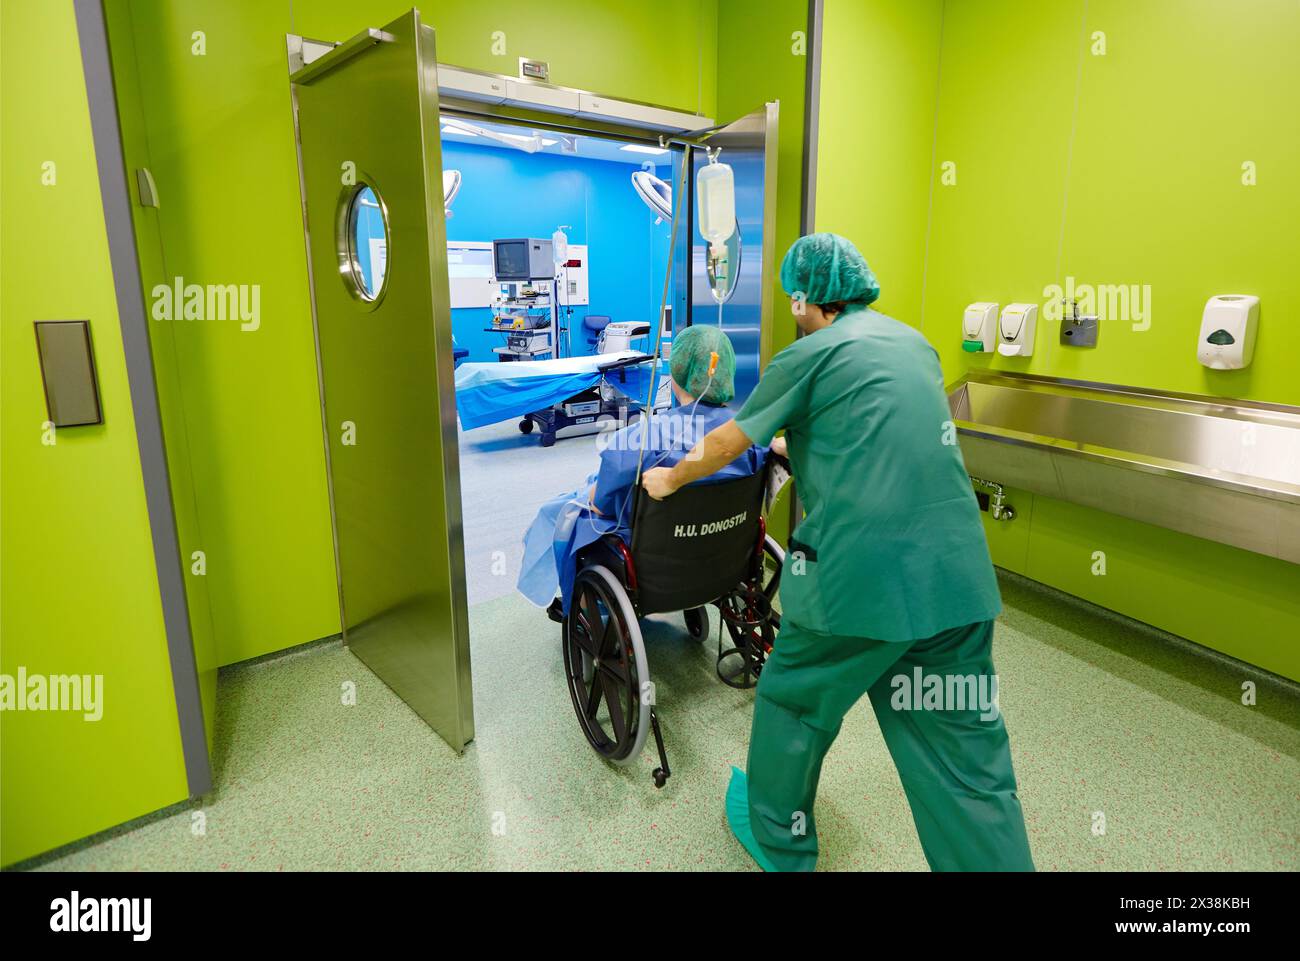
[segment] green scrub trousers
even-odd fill
[[[904,675],[910,685],[916,675],[994,677],[991,655],[992,621],[984,621],[913,642],[883,642],[865,638],[819,634],[785,622],[758,682],[748,765],[748,797],[744,775],[736,771],[728,796],[728,813],[733,829],[761,866],[771,870],[813,870],[818,854],[814,802],[823,759],[837,736],[846,713],[864,693],[868,695],[905,790],[925,855],[933,870],[1034,870],[1012,767],[1007,735],[1000,712],[990,719],[978,702],[962,710],[897,710],[890,702],[903,687],[892,679]]]

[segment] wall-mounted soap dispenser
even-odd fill
[[[991,302],[978,302],[967,305],[963,318],[963,350],[972,353],[988,353],[994,350],[995,344],[998,309],[998,304]]]
[[[1036,304],[1015,303],[1005,306],[1000,315],[998,325],[998,352],[1005,356],[1030,356],[1033,351],[1035,337],[1038,308]]]
[[[1204,309],[1198,344],[1198,360],[1207,367],[1218,370],[1240,369],[1251,363],[1256,338],[1259,307],[1259,297],[1251,295],[1220,295],[1209,298]]]

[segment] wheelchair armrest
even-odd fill
[[[635,589],[635,572],[629,569],[630,552],[628,547],[616,534],[607,533],[578,552],[577,560],[578,568],[597,564],[606,567],[624,587]],[[630,577],[634,582],[629,583]]]

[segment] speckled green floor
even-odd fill
[[[752,694],[725,688],[714,679],[712,646],[690,642],[674,620],[656,619],[646,636],[674,774],[663,792],[651,786],[652,755],[630,770],[608,767],[589,750],[575,722],[561,675],[557,627],[513,595],[471,609],[478,740],[459,758],[338,643],[222,672],[216,764],[219,787],[203,806],[207,832],[196,837],[189,809],[81,847],[41,866],[45,869],[753,869],[724,823],[722,799],[730,765],[745,758]],[[1255,708],[1239,703],[1244,669],[1017,579],[1003,578],[1006,607],[994,643],[1002,697],[1034,855],[1040,870],[1300,869],[1300,702],[1295,687],[1263,681]],[[926,869],[903,794],[866,701],[852,711],[825,767],[818,807],[823,869]],[[340,704],[341,684],[356,681],[358,705]],[[1093,835],[1093,812],[1104,812],[1106,833]]]

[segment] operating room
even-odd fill
[[[758,265],[739,264],[724,303],[706,294],[707,312],[673,283],[672,244],[673,186],[679,179],[683,150],[654,133],[642,142],[443,116],[441,124],[451,314],[460,426],[458,439],[468,598],[472,604],[514,592],[526,529],[542,502],[589,473],[602,443],[646,411],[653,371],[637,366],[600,375],[599,368],[626,356],[670,358],[674,307],[715,325],[725,319],[729,338],[753,351],[740,368],[745,392],[757,377]],[[564,376],[539,400],[511,375],[528,367],[570,369],[586,357],[591,380],[579,389]],[[761,181],[745,184],[744,165],[755,166],[754,157],[740,154],[740,220],[761,222]],[[666,364],[658,379],[655,407],[662,409],[671,403]],[[527,247],[531,264],[519,273],[499,261]],[[366,243],[374,243],[379,225],[367,227]],[[669,302],[660,319],[666,273]]]
[[[447,204],[449,286],[458,381],[511,373],[511,365],[594,357],[603,350],[647,349],[669,253],[669,223],[641,200],[633,177],[668,194],[670,151],[653,143],[624,143],[581,135],[443,119],[443,171],[454,171],[455,197]],[[463,415],[459,432],[461,495],[465,521],[466,580],[471,603],[513,592],[522,552],[523,532],[543,500],[585,475],[595,454],[596,428],[620,425],[644,401],[633,384],[601,403],[596,397],[595,414],[583,413],[550,427],[510,403]],[[493,241],[531,241],[542,249],[528,270],[499,280]],[[570,401],[569,408],[591,410],[592,401]],[[521,291],[543,288],[538,297],[520,297]]]
[[[4,573],[2,859],[5,869],[53,871],[1297,871],[1300,863],[1300,406],[1294,250],[1300,134],[1279,120],[1300,90],[1300,9],[1279,0],[1178,4],[1168,0],[662,0],[663,35],[627,4],[453,4],[12,0],[4,15]],[[1232,143],[1183,136],[1209,113],[1233,117]],[[86,685],[76,711],[56,699],[68,676]],[[1213,35],[1218,59],[1190,64]]]

